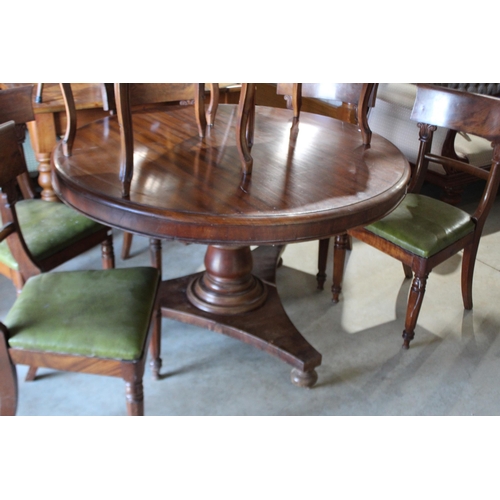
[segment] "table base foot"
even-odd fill
[[[313,369],[305,372],[300,370],[294,367],[291,371],[291,380],[293,384],[299,387],[303,387],[310,388],[314,386],[317,381],[318,377],[317,372]]]

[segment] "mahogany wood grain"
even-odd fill
[[[243,184],[235,140],[236,108],[230,105],[219,105],[218,126],[211,129],[204,140],[198,137],[191,111],[181,106],[162,112],[133,115],[138,155],[129,199],[122,199],[119,176],[120,150],[119,127],[113,116],[79,129],[75,142],[75,153],[66,159],[59,145],[54,152],[54,180],[66,202],[100,221],[108,220],[114,226],[148,236],[176,238],[191,242],[246,244],[269,244],[317,239],[319,235],[333,235],[345,225],[356,225],[377,220],[391,210],[401,199],[408,173],[406,161],[398,149],[380,136],[374,136],[370,147],[364,147],[356,127],[324,117],[304,113],[295,147],[289,149],[290,111],[257,107],[256,134],[252,153],[256,164],[248,187]]]
[[[316,380],[315,367],[321,363],[321,356],[294,327],[281,306],[273,279],[283,244],[329,237],[361,224],[377,220],[393,209],[404,197],[409,176],[409,164],[400,151],[388,141],[374,134],[370,146],[364,145],[357,127],[326,117],[302,113],[297,135],[289,135],[294,113],[288,110],[256,106],[252,149],[253,169],[250,176],[242,175],[237,143],[238,114],[236,105],[219,104],[216,127],[208,128],[204,138],[200,138],[195,116],[189,108],[176,105],[162,111],[151,111],[132,115],[135,143],[134,170],[129,197],[123,198],[120,177],[120,132],[116,117],[109,117],[78,129],[72,156],[67,158],[59,145],[53,153],[53,186],[65,202],[93,218],[124,230],[160,239],[166,238],[208,244],[205,273],[165,282],[161,285],[160,300],[162,315],[202,326],[240,338],[293,365],[292,381],[298,385],[311,386]],[[255,244],[277,245],[274,257],[264,257],[272,269],[253,264],[255,253],[249,254],[248,247]]]

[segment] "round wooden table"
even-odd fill
[[[205,272],[163,282],[160,291],[161,315],[230,335],[253,345],[292,365],[292,381],[297,385],[311,387],[317,380],[316,368],[321,362],[321,355],[303,337],[286,315],[275,287],[275,270],[285,244],[329,237],[377,220],[392,210],[404,198],[410,170],[407,160],[393,144],[374,133],[370,147],[363,146],[361,136],[356,127],[327,117],[305,113],[301,114],[298,134],[290,135],[292,111],[258,106],[256,110],[252,175],[243,178],[236,142],[237,106],[220,104],[215,125],[200,139],[193,109],[188,106],[173,106],[134,115],[134,172],[129,199],[123,199],[118,175],[120,162],[120,136],[116,116],[90,123],[78,130],[71,157],[65,157],[59,145],[53,152],[53,184],[58,195],[68,204],[89,217],[113,227],[159,239],[167,238],[206,244]],[[256,250],[250,252],[250,245],[262,245]]]

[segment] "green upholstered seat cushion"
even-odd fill
[[[21,200],[15,205],[21,230],[27,246],[35,259],[43,259],[102,229],[102,225],[80,214],[62,203],[45,201],[37,199]],[[18,265],[8,248],[7,241],[3,240],[0,244],[0,261],[12,269],[18,270]]]
[[[366,227],[367,230],[397,245],[410,252],[422,257],[428,258],[473,231],[475,226],[469,214],[458,208],[427,196],[416,194],[408,194],[400,205],[386,217]]]
[[[4,321],[10,332],[9,345],[16,348],[124,360],[140,359],[148,331],[150,316],[154,302],[159,278],[158,270],[150,267],[103,270],[58,272],[44,273],[29,279]]]

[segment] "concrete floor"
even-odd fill
[[[414,340],[409,351],[400,349],[409,281],[405,280],[401,264],[357,240],[348,256],[342,299],[334,306],[330,299],[331,261],[326,291],[316,291],[317,242],[288,245],[284,255],[284,266],[278,270],[278,288],[289,316],[305,337],[323,356],[323,363],[317,370],[320,379],[313,389],[299,389],[290,383],[290,367],[276,358],[231,338],[210,331],[164,319],[162,334],[163,378],[154,382],[147,367],[144,382],[146,415],[500,415],[500,388],[498,373],[500,350],[500,252],[500,200],[498,198],[483,235],[476,266],[474,288],[474,311],[464,311],[460,291],[460,254],[434,270],[430,277]],[[124,383],[118,379],[40,369],[36,382],[23,382],[27,367],[19,367],[19,415],[125,415]],[[165,241],[163,248],[164,277],[175,277],[201,269],[205,247]],[[147,238],[135,237],[130,260],[119,259],[123,234],[115,230],[115,248],[117,267],[148,264]],[[0,275],[0,318],[4,317],[16,297],[10,280]],[[99,250],[93,250],[58,269],[100,268]]]

